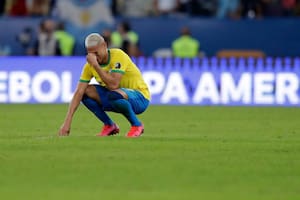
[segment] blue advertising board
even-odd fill
[[[300,106],[300,59],[291,59],[287,58],[281,59],[227,59],[207,58],[190,60],[172,59],[137,58],[133,60],[138,66],[142,72],[144,79],[148,85],[152,95],[151,104],[179,105],[212,105],[235,106]],[[81,73],[82,67],[85,63],[85,57],[2,57],[0,60],[0,103],[66,103],[70,101],[79,79]]]

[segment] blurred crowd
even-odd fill
[[[27,27],[16,36],[17,40],[24,49],[24,55],[49,56],[70,56],[74,54],[75,41],[76,41],[73,35],[69,33],[65,30],[63,22],[58,22],[50,18],[46,18],[40,22],[37,34],[33,27]]]
[[[230,18],[234,19],[245,18],[258,18],[272,16],[300,16],[300,0],[102,0],[109,8],[114,17],[129,17],[170,16],[174,15],[187,16],[205,16],[221,18]],[[0,15],[17,16],[54,16],[58,15],[57,10],[57,6],[58,0],[2,0],[0,3]],[[78,0],[78,2],[83,3],[89,0]]]
[[[222,18],[229,18],[233,19],[246,18],[258,18],[272,16],[300,16],[300,0],[147,0],[143,1],[135,0],[128,1],[124,0],[115,0],[116,4],[113,10],[114,15],[142,17],[143,16],[167,16],[171,15],[194,16],[204,16]]]
[[[39,56],[70,56],[74,55],[74,51],[76,40],[73,35],[69,33],[65,30],[63,22],[58,22],[50,18],[46,18],[40,22],[37,35],[34,34],[34,30],[27,26],[22,32],[17,35],[17,39],[18,41],[24,49],[24,55]],[[105,29],[99,32],[105,40],[109,48],[119,48],[125,51],[130,56],[135,57],[144,56],[139,47],[139,41],[140,39],[138,33],[131,29],[129,22],[125,21],[121,21],[115,30]],[[159,57],[173,57],[171,56],[186,58],[190,58],[200,56],[200,43],[196,39],[192,37],[189,27],[185,26],[179,31],[179,36],[171,44],[170,48],[159,50],[154,53],[154,56]]]

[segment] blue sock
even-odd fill
[[[90,98],[86,95],[84,95],[84,97],[82,99],[82,103],[100,120],[106,125],[110,125],[114,124],[112,120],[110,118],[104,111],[100,105],[94,100]]]
[[[141,126],[141,123],[136,116],[136,115],[133,110],[131,104],[125,99],[124,99],[122,95],[116,92],[112,91],[108,94],[108,99],[114,110],[115,111],[124,115],[131,124],[133,126]]]

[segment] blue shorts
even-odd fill
[[[125,88],[119,88],[123,91],[128,95],[128,101],[131,105],[135,113],[135,114],[139,114],[145,111],[149,104],[149,100],[144,97],[139,91]],[[110,92],[111,91],[102,86],[98,85],[93,85],[96,89],[100,98],[102,106],[105,111],[115,111],[109,102],[108,97],[108,92]]]

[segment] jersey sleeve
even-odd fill
[[[80,80],[78,81],[83,82],[88,82],[86,83],[90,82],[91,78],[92,80],[92,73],[90,69],[90,66],[87,64],[85,64],[82,71],[80,78]]]
[[[122,51],[119,51],[117,55],[118,55],[118,62],[117,60],[114,64],[113,62],[113,66],[111,70],[111,73],[116,73],[125,74],[125,72],[129,63],[130,59],[129,56]]]

